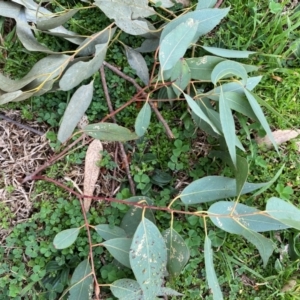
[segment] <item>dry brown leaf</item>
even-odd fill
[[[95,185],[97,181],[99,175],[100,169],[101,168],[97,166],[97,162],[99,162],[102,158],[100,151],[104,150],[103,149],[102,143],[98,140],[95,139],[89,146],[86,155],[85,161],[84,182],[84,195],[91,196],[93,196],[93,193],[95,189]],[[91,204],[91,199],[89,198],[84,198],[84,207],[86,212],[88,212]]]
[[[272,132],[274,139],[277,145],[279,145],[297,137],[300,133],[300,131],[298,130],[278,130],[273,132]],[[262,138],[256,138],[256,142],[260,145],[264,145],[265,147],[270,148],[272,147],[272,143],[269,138],[270,137],[266,136]]]
[[[297,283],[297,281],[293,278],[287,282],[281,290],[281,292],[286,293],[284,292],[288,292],[294,289]]]

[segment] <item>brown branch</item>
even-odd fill
[[[147,93],[143,90],[146,90],[148,87],[143,88],[132,78],[125,74],[117,68],[106,62],[103,62],[104,67],[105,66],[121,77],[133,84],[138,91],[143,93],[142,94],[145,98],[147,95]],[[175,137],[174,136],[166,121],[165,121],[163,117],[155,106],[149,102],[153,110],[157,117],[164,127],[169,138],[173,139]],[[131,98],[130,102],[132,100]]]
[[[17,126],[29,131],[30,131],[38,135],[42,136],[46,133],[44,133],[29,126],[18,122],[13,120],[12,119],[8,117],[3,114],[0,113],[0,119],[2,119],[13,124],[17,125]]]
[[[223,0],[220,0],[215,4],[214,8],[219,8],[223,2]]]
[[[129,183],[130,188],[132,195],[135,195],[135,187],[130,171],[129,163],[128,161],[126,152],[124,146],[120,141],[119,143],[119,147],[121,151],[122,160],[123,160]],[[103,89],[107,103],[110,113],[111,114],[114,112],[107,86],[106,78],[105,77],[105,73],[103,65],[102,65],[100,69],[101,78]],[[115,115],[113,115],[112,118],[114,122],[114,123],[118,123],[116,121]]]

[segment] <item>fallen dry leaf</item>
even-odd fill
[[[272,132],[275,142],[279,145],[297,137],[300,133],[300,130],[278,130],[273,132]],[[266,136],[262,138],[256,138],[256,142],[260,145],[264,145],[265,147],[270,148],[272,147],[272,143],[269,138],[270,137]]]
[[[89,196],[93,196],[93,193],[95,189],[95,185],[97,181],[99,175],[100,169],[101,168],[97,166],[97,162],[99,162],[102,158],[100,151],[104,150],[103,149],[102,143],[98,140],[94,139],[92,142],[89,146],[87,150],[85,161],[84,182],[84,189],[83,194]],[[84,208],[86,212],[88,212],[91,204],[91,199],[89,198],[84,198]]]
[[[297,283],[298,282],[294,279],[292,279],[288,281],[281,290],[281,292],[286,292],[290,291],[294,289]]]

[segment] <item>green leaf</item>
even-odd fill
[[[167,24],[162,31],[160,39],[160,44],[164,40],[167,35],[178,26],[183,23],[191,19],[198,23],[197,33],[194,37],[198,39],[201,36],[206,34],[212,30],[213,30],[216,25],[218,25],[221,20],[226,16],[229,11],[229,7],[224,9],[208,9],[198,10],[191,12],[189,12],[181,16],[176,18]]]
[[[192,42],[197,31],[198,22],[196,22],[191,18],[175,27],[171,32],[167,34],[165,38],[161,40],[160,44],[159,59],[161,66],[162,70],[168,70],[175,66],[177,62],[185,53],[191,42]]]
[[[233,164],[230,156],[227,152],[221,151],[211,151],[209,155],[211,157],[217,157],[222,159],[224,163],[227,163],[235,174],[235,177],[237,182],[236,191],[237,195],[239,195],[247,179],[249,170],[248,165],[248,163],[246,159],[238,155],[237,156],[237,160],[236,168]]]
[[[113,226],[106,224],[100,224],[96,226],[95,225],[95,229],[98,234],[105,240],[109,240],[111,239],[127,237],[126,232],[121,228],[117,226]]]
[[[152,0],[151,2],[155,3],[156,4],[160,4],[159,8],[160,7],[162,7],[169,8],[173,6],[174,6],[174,2],[173,2],[170,0]]]
[[[155,51],[158,47],[159,45],[159,39],[157,38],[151,38],[153,39],[148,38],[150,39],[145,39],[141,46],[137,48],[134,49],[137,51],[143,53],[151,52]]]
[[[222,300],[223,296],[220,287],[215,271],[213,260],[213,253],[211,245],[211,241],[208,236],[205,237],[204,250],[205,267],[207,282],[208,280],[208,285],[212,292],[214,300]]]
[[[90,77],[99,70],[104,60],[106,54],[108,43],[104,44],[100,44],[95,46],[96,52],[94,58],[87,62],[80,61],[70,66],[66,71],[59,82],[59,87],[60,85],[61,90],[66,91],[70,90],[78,85],[84,80]]]
[[[211,47],[201,46],[203,49],[215,55],[228,58],[248,58],[249,56],[250,55],[256,53],[256,52],[251,51],[247,51],[231,50],[214,47]]]
[[[189,95],[185,94],[184,95],[184,96],[189,106],[194,113],[204,121],[211,126],[211,127],[214,131],[215,132],[219,134],[220,133],[216,126],[215,125],[207,116],[201,109],[197,104]]]
[[[144,300],[143,293],[141,288],[137,281],[130,279],[120,279],[118,280],[113,282],[110,286],[111,291],[115,297],[119,299],[126,300]]]
[[[143,209],[138,207],[131,206],[123,218],[120,227],[125,230],[126,233],[128,237],[132,237],[134,234],[142,219],[143,211]],[[140,202],[149,205],[153,205],[153,201],[150,198],[141,196],[136,196],[128,199],[125,201],[132,202]],[[147,209],[145,213],[145,217],[152,221],[155,225],[155,218],[153,214],[152,210]]]
[[[19,5],[15,3],[11,2],[6,2],[2,1],[1,0],[0,5],[1,16],[8,18],[12,18],[16,19],[18,16],[22,7]]]
[[[146,132],[148,127],[149,127],[151,116],[151,108],[148,102],[145,102],[145,103],[142,108],[138,114],[138,115],[135,122],[135,132],[139,137],[143,136]]]
[[[180,195],[182,202],[188,205],[203,203],[220,199],[223,199],[237,196],[236,180],[235,179],[219,176],[208,176],[203,178],[202,178],[195,181],[190,184],[184,189]],[[258,189],[268,184],[269,183],[250,183],[246,182],[240,194],[246,194]]]
[[[242,78],[242,79],[245,84],[247,80],[247,73],[244,67],[240,64],[237,62],[224,60],[216,65],[212,72],[211,77],[212,82],[216,85],[219,80],[223,78],[227,78],[232,76],[236,76]]]
[[[188,85],[190,83],[191,77],[191,72],[189,68],[189,67],[184,59],[180,59],[176,64],[172,70],[171,81],[174,81],[174,84],[172,86],[175,93],[177,97],[181,94],[181,90],[183,91]],[[180,89],[176,88],[179,87]]]
[[[159,292],[158,296],[183,296],[183,294],[179,293],[176,291],[168,287],[161,287],[161,291]]]
[[[300,230],[300,211],[297,207],[292,204],[281,199],[280,198],[272,197],[267,201],[266,210],[269,215],[270,215],[275,219],[283,223],[288,227],[291,227]]]
[[[219,201],[211,205],[208,211],[211,221],[218,227],[228,232],[238,234],[243,230],[246,229],[256,232],[263,232],[275,230],[282,230],[288,228],[283,222],[276,220],[278,219],[273,218],[269,211],[265,212],[249,206],[231,201]]]
[[[90,300],[90,295],[93,294],[93,282],[92,271],[89,263],[88,260],[84,260],[75,269],[71,279],[71,283],[70,294],[68,299],[71,300]]]
[[[36,51],[51,54],[56,54],[57,52],[52,51],[38,42],[33,34],[32,29],[28,24],[26,19],[25,12],[21,10],[16,21],[17,22],[16,27],[16,32],[19,39],[25,48],[30,51]]]
[[[130,264],[134,274],[143,291],[144,299],[155,299],[155,297],[159,292],[164,281],[164,277],[166,272],[167,254],[166,246],[163,238],[156,226],[146,218],[143,218],[138,227],[134,235],[130,251]]]
[[[116,25],[122,30],[127,33],[133,35],[146,35],[150,33],[151,33],[152,27],[145,19],[132,20],[127,18],[119,18],[115,20]]]
[[[273,219],[266,214],[251,207],[239,203],[220,201],[211,206],[208,211],[210,218],[215,225],[225,231],[235,234],[241,235],[247,239],[251,243],[255,245],[259,252],[263,260],[265,267],[274,249],[274,243],[257,232],[283,229],[287,228],[285,225]]]
[[[168,256],[167,267],[169,273],[171,277],[175,277],[178,276],[188,261],[190,256],[190,251],[182,237],[172,228],[168,228],[170,229],[165,230],[162,234],[166,244]]]
[[[126,55],[128,62],[131,67],[131,68],[135,70],[137,75],[147,87],[148,83],[149,85],[149,71],[146,62],[144,58],[140,53],[128,46],[124,45],[126,51]]]
[[[102,141],[118,141],[123,142],[137,139],[138,137],[137,135],[126,128],[113,123],[107,123],[103,122],[101,123],[91,124],[84,127],[83,130],[86,134],[94,138],[98,139]]]
[[[250,90],[245,89],[245,94],[249,102],[261,125],[264,129],[277,152],[278,152],[278,148],[276,143],[273,137],[271,130],[267,121],[261,108],[257,102],[256,95],[249,91]]]
[[[217,0],[198,0],[198,3],[196,9],[197,10],[209,8],[213,8],[217,2]]]
[[[234,119],[230,108],[225,99],[222,91],[221,91],[219,100],[220,120],[224,137],[230,154],[230,156],[234,166],[236,167],[237,164],[236,159],[236,154],[235,139],[236,141],[235,124]]]
[[[37,28],[41,30],[47,30],[55,28],[65,23],[74,15],[80,10],[78,9],[71,9],[64,13],[54,17],[49,18],[49,16],[46,17],[48,18],[38,18],[37,21]]]
[[[102,244],[110,253],[113,257],[123,265],[129,268],[131,268],[131,266],[129,260],[129,252],[132,241],[132,239],[130,238],[112,238],[114,239],[110,239],[103,243]]]
[[[73,95],[64,113],[57,137],[60,142],[63,143],[71,136],[76,126],[88,108],[92,100],[93,94],[93,81],[91,81],[90,84],[79,87]]]
[[[58,233],[54,238],[53,244],[56,249],[63,249],[68,247],[72,245],[76,240],[78,236],[80,229],[81,228],[72,228],[70,229],[64,230]]]

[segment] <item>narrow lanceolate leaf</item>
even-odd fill
[[[129,209],[123,218],[120,227],[125,230],[126,233],[128,237],[132,237],[134,234],[142,219],[143,215],[143,209],[139,207],[135,207],[131,205]],[[140,196],[136,196],[128,199],[126,199],[126,201],[131,202],[136,202],[143,203],[149,205],[153,205],[153,200],[147,197]],[[155,224],[155,218],[153,213],[151,209],[147,209],[144,215],[144,216]]]
[[[96,139],[98,139],[104,141],[118,141],[123,142],[137,139],[138,137],[137,135],[126,128],[113,123],[108,123],[102,122],[104,123],[90,124],[83,128],[83,131],[88,135]]]
[[[84,183],[84,187],[83,191],[84,195],[89,196],[93,196],[93,194],[100,171],[100,167],[98,165],[101,160],[102,156],[101,151],[103,151],[103,147],[101,142],[98,140],[93,140],[89,146],[87,150],[85,160]],[[88,212],[91,204],[91,198],[84,198],[84,207],[86,212]]]
[[[267,213],[277,220],[283,223],[288,227],[291,227],[300,230],[300,211],[297,207],[290,203],[278,198],[274,197],[272,197],[267,201],[266,210]]]
[[[132,241],[132,239],[130,238],[112,238],[114,239],[110,239],[103,243],[102,244],[110,253],[111,255],[123,265],[129,268],[131,268],[131,266],[129,260],[129,252]]]
[[[221,290],[215,271],[213,260],[213,251],[211,245],[211,241],[208,236],[205,237],[204,252],[205,266],[206,276],[208,283],[209,288],[210,288],[213,295],[213,299],[216,300],[222,300],[223,296]]]
[[[182,237],[172,228],[168,228],[170,229],[165,230],[162,234],[166,244],[168,253],[168,258],[167,267],[170,277],[174,277],[178,276],[188,261],[190,256],[190,251]]]
[[[174,84],[172,86],[175,93],[177,97],[181,94],[181,91],[185,90],[185,89],[188,85],[191,79],[191,72],[188,65],[184,59],[180,59],[172,70],[171,81],[174,81]]]
[[[266,132],[276,151],[278,151],[278,148],[273,136],[271,130],[267,121],[262,110],[257,101],[256,97],[258,97],[253,93],[246,89],[245,90],[245,94],[249,102],[261,125],[264,129]]]
[[[150,39],[149,37],[149,39],[145,39],[141,46],[135,49],[137,51],[143,53],[152,52],[156,50],[158,48],[159,44],[159,39],[157,38]]]
[[[209,32],[226,16],[229,11],[229,7],[224,9],[206,9],[193,11],[176,18],[167,24],[163,30],[161,34],[160,41],[162,42],[168,34],[178,26],[186,21],[191,18],[196,22],[198,23],[197,32],[194,41],[200,37],[200,36],[204,35]]]
[[[58,140],[63,143],[71,136],[77,124],[80,120],[89,106],[91,102],[93,95],[93,80],[89,85],[84,85],[77,89],[73,95],[67,107],[62,120],[58,133]]]
[[[198,0],[198,3],[196,9],[197,10],[209,8],[213,8],[214,6],[217,2],[217,0]]]
[[[105,240],[108,240],[118,238],[126,238],[127,236],[125,230],[117,226],[113,226],[106,224],[100,224],[96,226],[95,225],[95,229],[98,234]]]
[[[94,58],[87,62],[80,61],[70,66],[66,71],[61,79],[59,83],[61,90],[66,91],[70,90],[78,85],[84,80],[90,77],[99,70],[103,62],[105,57],[108,43],[104,44],[100,44],[95,46],[96,52]]]
[[[16,19],[18,16],[22,7],[22,6],[19,5],[15,3],[11,2],[7,2],[1,1],[0,4],[0,8],[1,16],[8,18],[12,18]]]
[[[145,102],[136,119],[135,124],[135,130],[136,134],[140,137],[144,135],[146,132],[150,123],[151,115],[151,108],[147,101]]]
[[[210,47],[202,46],[202,48],[211,53],[218,56],[229,58],[248,58],[249,56],[250,55],[256,53],[252,51],[247,51],[231,50],[214,47]]]
[[[80,229],[81,228],[73,228],[71,229],[63,230],[56,235],[54,239],[53,244],[56,249],[63,249],[68,247],[74,243],[78,236]]]
[[[56,16],[49,18],[48,16],[46,19],[38,18],[37,21],[37,28],[41,30],[47,30],[52,29],[58,27],[63,24],[67,22],[72,16],[76,14],[79,9],[73,9],[71,10],[70,10],[65,13],[58,15],[60,16]]]
[[[221,90],[219,101],[220,119],[220,120],[225,141],[228,149],[234,166],[236,167],[237,164],[236,159],[236,150],[235,139],[236,141],[235,124],[234,119],[230,108]]]
[[[142,80],[145,85],[148,85],[149,83],[149,71],[145,60],[143,56],[138,52],[130,47],[126,46],[125,47],[126,55],[128,62],[131,67],[131,68],[135,70],[138,77]]]
[[[16,32],[19,39],[25,48],[30,51],[37,51],[46,53],[50,54],[54,54],[57,52],[52,51],[38,42],[33,34],[31,27],[28,25],[26,17],[24,11],[21,11],[18,16],[16,20],[17,23],[16,28]]]
[[[130,251],[130,264],[136,278],[142,289],[145,299],[155,299],[159,292],[163,283],[166,272],[167,256],[167,249],[164,240],[157,227],[150,221],[146,218],[143,218],[138,227],[134,235]]]
[[[231,233],[241,235],[247,239],[251,243],[255,245],[259,252],[263,260],[264,265],[265,267],[274,249],[274,243],[257,232],[285,229],[289,227],[274,219],[268,214],[264,212],[256,210],[256,209],[239,203],[222,201],[214,204],[208,209],[209,216],[214,224],[221,229]]]
[[[247,73],[245,69],[240,63],[232,61],[228,61],[226,60],[221,62],[216,65],[212,72],[211,77],[212,82],[216,85],[219,80],[223,78],[227,78],[233,76],[235,76],[242,79],[245,84],[247,80]]]
[[[111,291],[115,297],[119,299],[126,300],[145,300],[145,299],[142,294],[143,294],[142,290],[140,286],[137,281],[130,279],[119,279],[121,280],[114,281],[110,286]]]
[[[189,106],[194,113],[204,121],[211,126],[211,127],[215,132],[219,134],[220,133],[215,124],[211,122],[211,121],[207,116],[201,109],[197,104],[189,95],[185,94],[184,95],[184,96]]]
[[[203,203],[220,199],[223,199],[237,196],[236,180],[235,179],[219,176],[209,176],[202,178],[195,181],[190,184],[184,189],[180,195],[182,202],[186,204],[190,204]],[[269,183],[250,183],[246,182],[241,192],[241,194],[249,193],[267,185]]]
[[[93,283],[92,270],[91,268],[88,260],[84,260],[75,269],[71,279],[71,285],[69,293],[70,293],[68,300],[90,300],[93,293]]]
[[[191,18],[180,24],[167,34],[164,39],[162,39],[160,44],[159,59],[161,66],[162,70],[168,70],[172,68],[177,62],[185,53],[191,42],[192,42],[197,31],[198,23]]]

